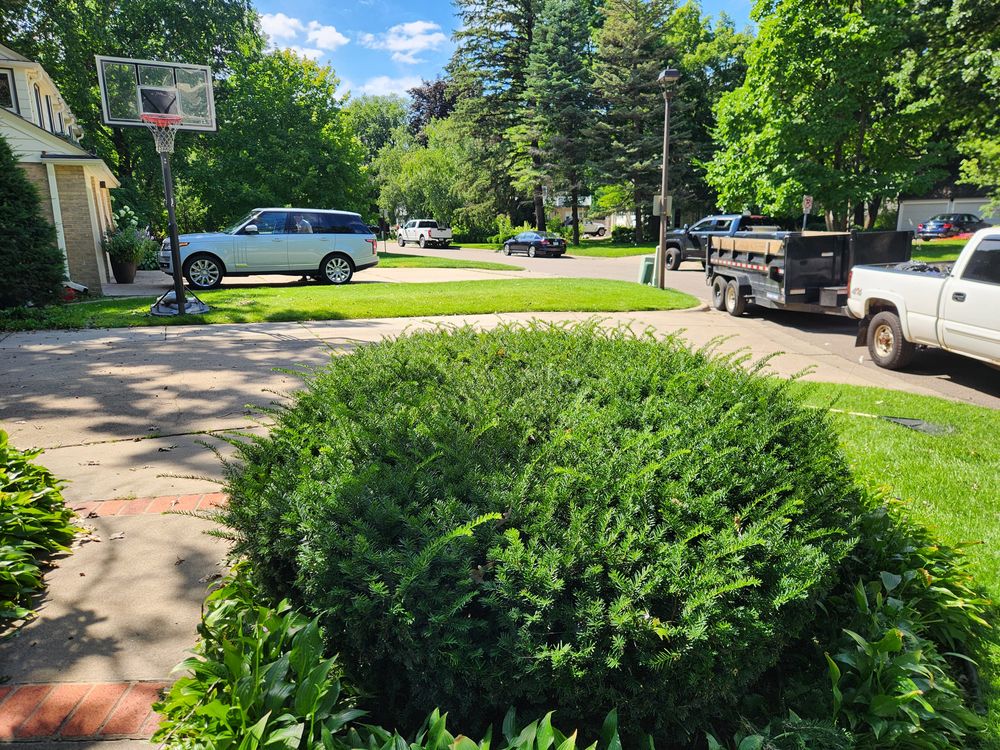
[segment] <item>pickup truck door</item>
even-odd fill
[[[696,249],[704,249],[708,241],[708,237],[712,234],[712,230],[715,225],[715,220],[707,219],[697,223],[688,229],[688,236],[692,247]]]
[[[958,276],[950,276],[945,282],[940,303],[938,334],[943,348],[1000,363],[1000,254],[1000,238],[984,238],[965,263]]]
[[[286,270],[288,266],[286,225],[288,217],[287,211],[264,211],[253,222],[257,228],[257,233],[245,233],[242,229],[237,238],[237,270],[244,272],[262,272],[272,270]]]

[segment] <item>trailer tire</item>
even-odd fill
[[[728,281],[724,276],[715,276],[712,285],[712,290],[711,305],[715,310],[722,311],[726,311],[726,289]]]
[[[677,271],[682,261],[680,250],[675,247],[670,247],[666,249],[665,262],[665,266],[668,271]]]
[[[899,317],[895,312],[883,311],[875,315],[868,326],[867,341],[868,349],[873,362],[880,367],[892,370],[902,369],[908,365],[914,356],[916,349],[915,345],[904,338]]]
[[[728,282],[725,291],[725,309],[731,316],[738,317],[742,316],[747,308],[747,301],[741,292],[740,285],[738,280],[733,279]]]

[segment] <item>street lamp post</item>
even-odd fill
[[[669,118],[670,100],[673,94],[673,84],[680,78],[680,72],[673,68],[667,68],[658,75],[658,82],[663,92],[664,104],[663,154],[661,176],[659,236],[655,259],[655,285],[661,289],[665,289],[665,246],[668,222],[672,223],[672,202],[669,198],[668,187],[669,131]]]

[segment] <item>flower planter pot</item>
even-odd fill
[[[120,284],[130,284],[134,282],[137,269],[137,263],[133,261],[128,262],[111,260],[111,269],[116,282]]]

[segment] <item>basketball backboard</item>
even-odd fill
[[[181,116],[182,122],[176,127],[181,130],[216,131],[211,68],[207,66],[102,56],[96,56],[98,79],[101,95],[104,124],[119,126],[146,126],[140,117],[144,114],[164,114]]]

